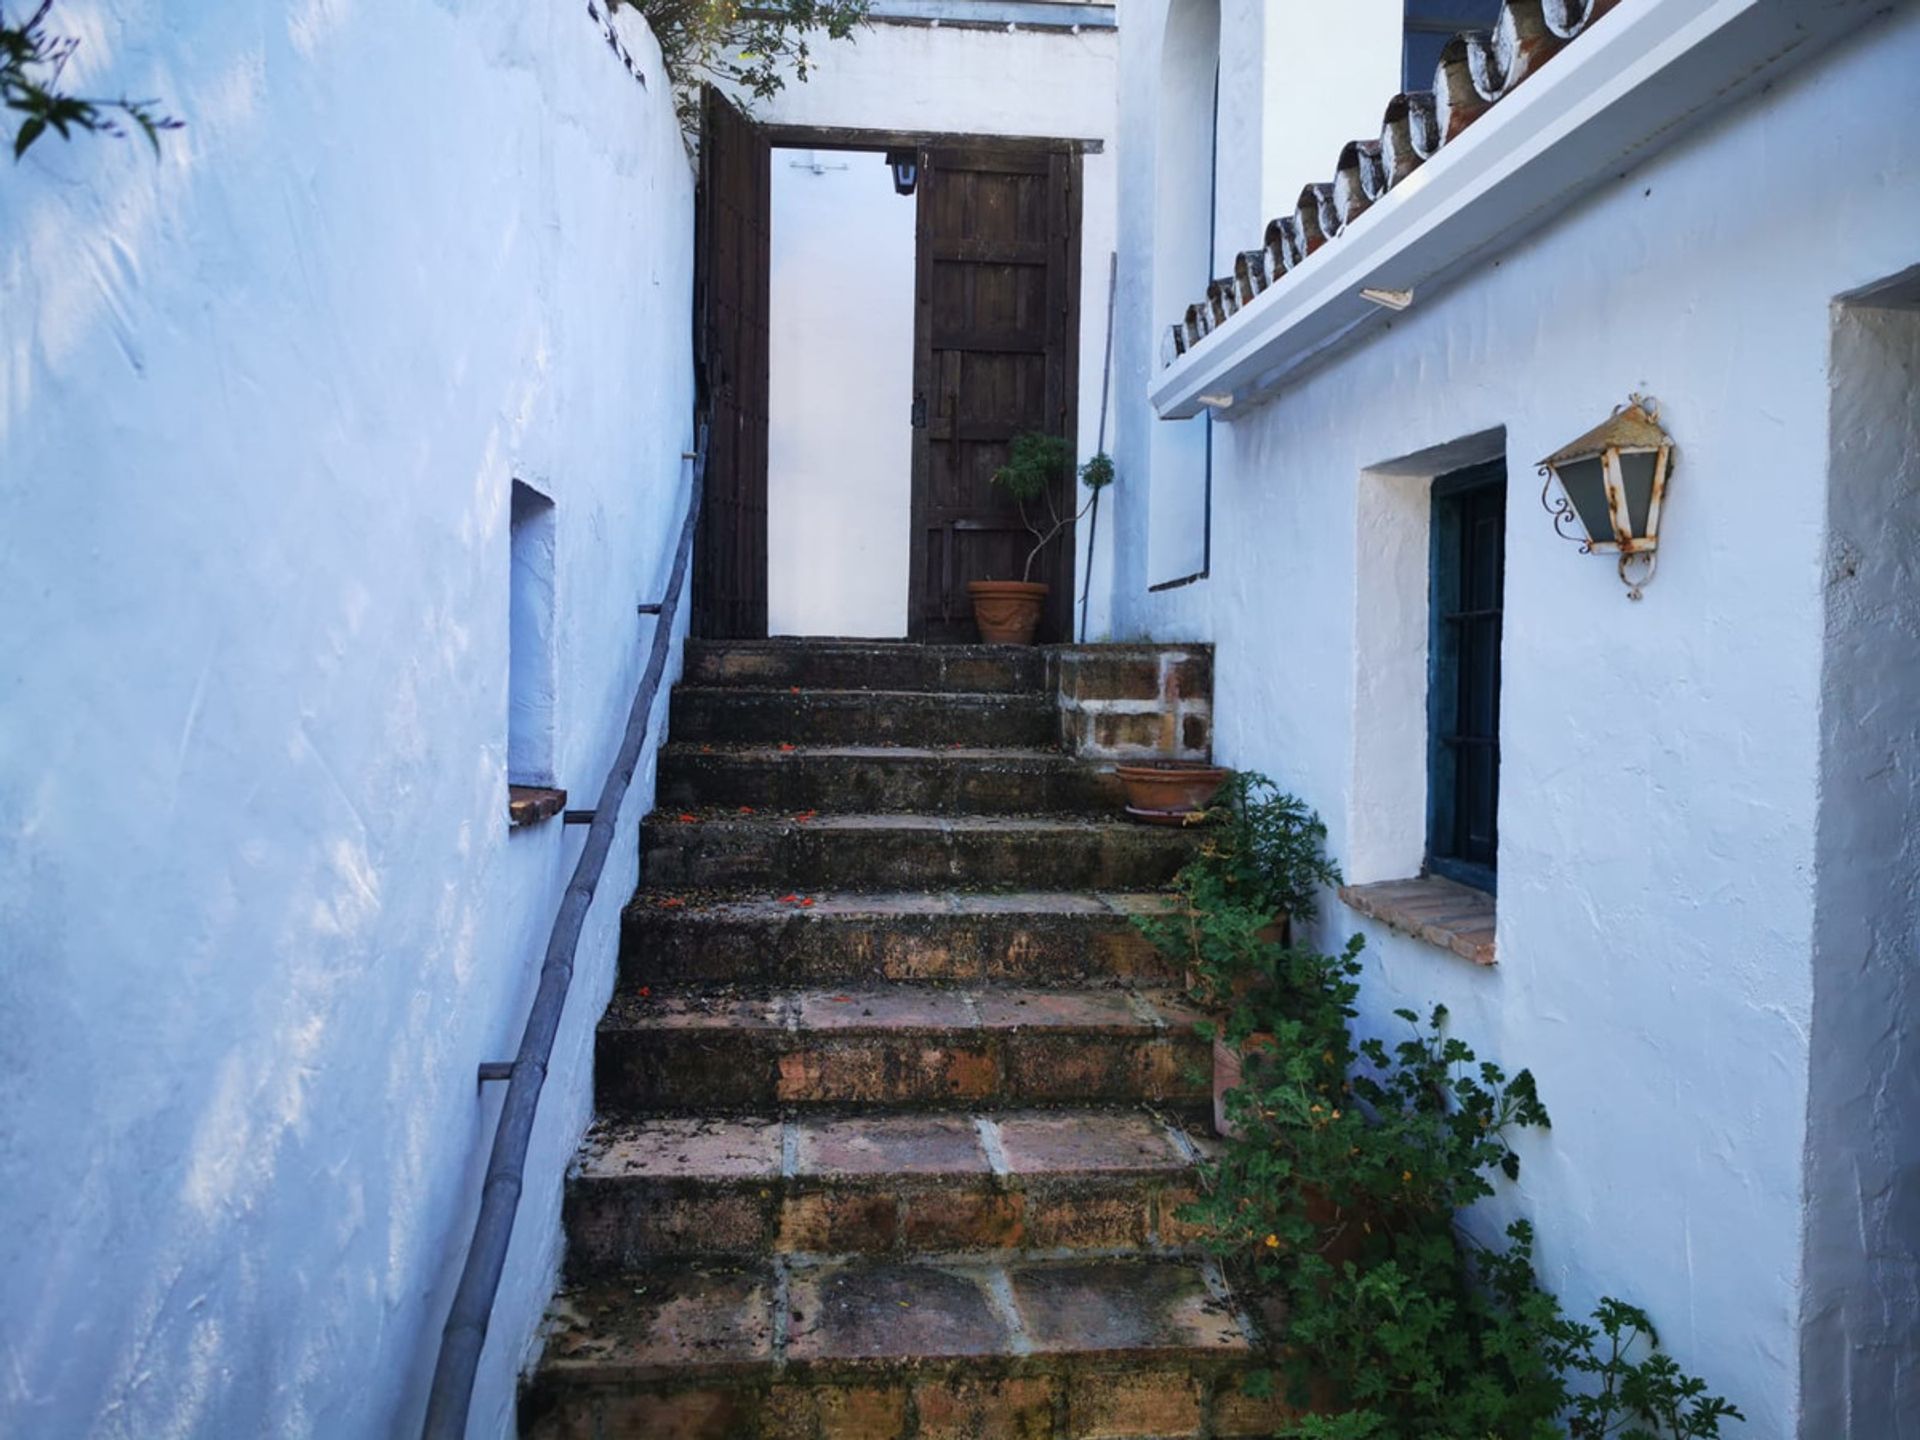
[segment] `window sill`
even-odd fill
[[[537,823],[561,813],[566,803],[567,791],[533,786],[510,785],[508,811],[509,825],[516,828]]]
[[[1477,965],[1490,967],[1495,964],[1495,900],[1492,895],[1434,875],[1420,878],[1341,887],[1338,894],[1343,903],[1359,913],[1387,924],[1391,928],[1449,951]]]

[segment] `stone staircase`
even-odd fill
[[[1269,1434],[1278,1417],[1238,1384],[1258,1359],[1253,1324],[1174,1212],[1190,1197],[1209,1095],[1209,1056],[1162,960],[1130,926],[1189,853],[1190,835],[1125,823],[1098,767],[1064,753],[1045,651],[836,642],[695,643],[658,768],[659,811],[645,821],[642,885],[625,915],[619,986],[597,1037],[597,1122],[567,1183],[568,1280],[554,1307],[544,1359],[522,1402],[522,1433],[545,1440],[914,1437],[1220,1437]]]

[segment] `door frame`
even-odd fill
[[[1064,137],[851,127],[754,122],[769,150],[794,149],[872,153],[909,148],[919,155],[930,149],[949,149],[1028,156],[1039,154],[1064,156],[1071,166],[1069,207],[1064,370],[1068,438],[1078,449],[1080,330],[1083,247],[1084,155],[1105,153],[1105,140],[1095,137]],[[1055,541],[1067,558],[1065,593],[1050,595],[1042,624],[1071,640],[1078,565],[1077,526],[1071,526]],[[919,577],[916,560],[920,548],[909,533],[908,634],[913,632],[914,586]],[[920,359],[921,303],[916,293],[914,362],[917,380]],[[917,445],[907,483],[915,493],[921,485]],[[1068,500],[1078,499],[1077,480],[1069,483]],[[770,277],[772,257],[770,245],[765,266]],[[919,273],[918,239],[916,234],[915,271]]]

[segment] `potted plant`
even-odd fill
[[[1168,825],[1185,825],[1203,822],[1208,808],[1230,774],[1229,770],[1202,762],[1177,760],[1153,760],[1115,765],[1115,774],[1126,795],[1126,813],[1138,821]]]
[[[1031,644],[1050,585],[1030,579],[1036,559],[1046,547],[1085,513],[1086,505],[1062,515],[1055,496],[1058,481],[1072,470],[1073,446],[1064,437],[1026,431],[1013,439],[1008,463],[995,472],[991,481],[1013,497],[1023,525],[1036,540],[1026,557],[1021,580],[971,580],[968,587],[983,642]],[[1080,467],[1080,479],[1090,493],[1087,505],[1114,478],[1113,461],[1102,451]],[[1044,520],[1028,508],[1045,505]]]

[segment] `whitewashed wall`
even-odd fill
[[[903,637],[908,623],[916,202],[897,193],[882,153],[775,150],[772,155],[769,422],[769,626],[771,634]]]
[[[1146,594],[1141,458],[1149,442],[1144,385],[1160,319],[1144,313],[1138,137],[1152,127],[1142,75],[1155,5],[1130,6],[1123,44],[1121,549],[1114,577],[1115,633],[1215,641],[1218,756],[1271,773],[1322,811],[1351,879],[1382,879],[1418,863],[1424,802],[1425,478],[1490,448],[1509,460],[1498,968],[1482,970],[1332,906],[1323,938],[1369,933],[1368,1014],[1444,1000],[1458,1034],[1504,1065],[1533,1067],[1556,1125],[1525,1144],[1523,1181],[1486,1221],[1520,1210],[1538,1222],[1544,1280],[1575,1308],[1611,1292],[1646,1304],[1675,1355],[1746,1409],[1751,1436],[1900,1435],[1916,1413],[1913,1212],[1915,1074],[1899,1053],[1915,944],[1910,853],[1877,859],[1850,848],[1863,836],[1896,835],[1913,812],[1912,683],[1851,651],[1828,664],[1828,612],[1851,613],[1828,543],[1832,354],[1878,353],[1834,342],[1832,301],[1920,262],[1920,149],[1908,124],[1920,21],[1911,5],[1610,185],[1550,227],[1216,432],[1213,578],[1157,597]],[[1538,503],[1533,461],[1587,429],[1636,388],[1658,395],[1682,450],[1654,585],[1632,606],[1608,563],[1556,538]],[[1906,501],[1890,439],[1880,474],[1856,481],[1852,533],[1872,542],[1857,611],[1891,627],[1885,654],[1905,655],[1912,617],[1887,568],[1913,565]],[[1371,136],[1394,88],[1394,49],[1346,132]],[[1822,708],[1823,672],[1842,683],[1839,700],[1881,704],[1865,733]],[[1808,1173],[1840,1190],[1810,1231]],[[1304,172],[1268,195],[1330,177],[1337,144]],[[1887,1005],[1844,1003],[1858,974]],[[1865,1135],[1876,1148],[1861,1170],[1847,1156]],[[1282,77],[1269,80],[1269,105],[1289,103]]]
[[[557,778],[587,804],[606,773],[650,635],[635,603],[657,598],[682,510],[689,429],[690,172],[650,40],[623,25],[652,89],[627,74],[580,6],[307,0],[290,5],[67,2],[55,13],[88,39],[73,79],[84,89],[162,96],[188,123],[156,164],[140,145],[48,140],[0,178],[0,678],[0,1433],[23,1436],[397,1436],[416,1430],[500,1095],[477,1093],[476,1063],[512,1054],[579,830],[506,827],[508,485],[519,475],[557,503]],[[617,913],[636,876],[632,843],[617,846],[583,943],[474,1416],[473,1434],[509,1433],[514,1382],[555,1271],[560,1180],[589,1108],[591,1030],[611,985]],[[647,807],[650,763],[627,804],[629,820]]]
[[[1101,140],[1105,148],[1084,157],[1080,318],[1080,394],[1078,429],[1083,459],[1096,450],[1106,333],[1109,260],[1115,245],[1114,152],[1118,39],[1115,30],[999,30],[877,22],[859,31],[853,41],[816,47],[817,68],[806,84],[794,84],[756,108],[755,118],[770,123],[879,130]],[[796,509],[835,510],[828,491],[839,482],[827,471],[795,484],[773,460],[773,503]],[[856,335],[885,339],[898,324],[891,300],[882,300],[872,320],[860,309],[844,317]],[[905,621],[877,608],[861,610],[861,633],[899,633]],[[846,543],[831,535],[805,563],[814,567],[838,564]],[[1096,585],[1089,620],[1096,633],[1107,626],[1108,587]],[[822,420],[809,438],[790,432],[786,444],[823,447],[829,443]],[[907,536],[903,528],[898,570],[902,618],[906,596]],[[882,408],[860,420],[862,425],[890,429],[889,412]],[[1084,530],[1076,547],[1076,595],[1081,587],[1085,554]],[[1104,500],[1098,529],[1110,533],[1111,508]],[[903,497],[910,496],[910,475],[903,469],[896,478]],[[775,354],[775,397],[781,390],[782,359]],[[778,278],[785,262],[776,252],[773,271]],[[771,574],[778,579],[783,562],[775,559]],[[793,365],[813,364],[802,355]]]

